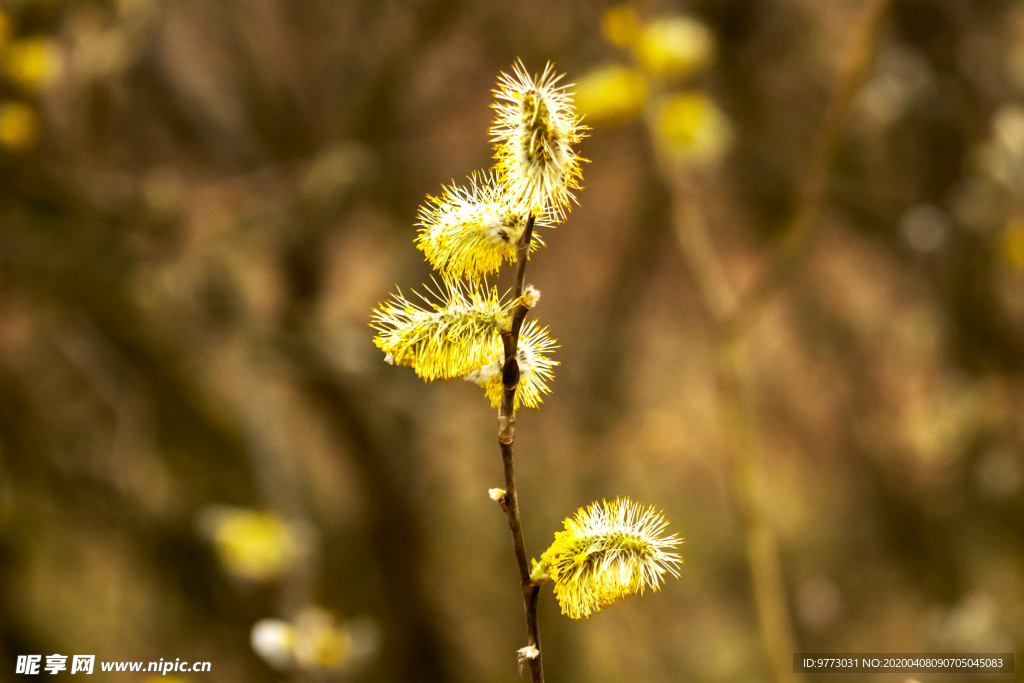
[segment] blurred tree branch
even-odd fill
[[[697,286],[698,298],[713,328],[715,372],[728,438],[729,471],[734,503],[743,528],[767,669],[775,683],[792,681],[793,634],[776,537],[763,511],[762,456],[756,416],[742,344],[751,324],[793,273],[812,238],[812,230],[820,215],[832,164],[843,134],[851,105],[871,66],[881,22],[891,0],[868,0],[859,18],[835,81],[801,184],[797,212],[783,232],[759,279],[744,294],[735,293],[706,228],[696,186],[687,173],[675,169],[669,160],[660,159],[661,170],[672,188],[674,223],[679,244]]]
[[[841,142],[853,101],[863,84],[872,63],[881,23],[892,0],[866,0],[866,5],[854,27],[825,109],[800,186],[797,212],[782,233],[760,277],[750,289],[737,299],[737,310],[717,310],[716,322],[723,327],[723,335],[741,337],[764,307],[792,275],[811,239],[814,225],[819,219],[832,165]],[[692,262],[695,269],[711,268],[705,261]],[[709,314],[715,315],[716,311],[708,308]]]

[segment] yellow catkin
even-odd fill
[[[390,363],[412,367],[418,376],[426,380],[461,378],[485,364],[497,353],[501,346],[500,333],[508,320],[508,304],[502,300],[495,288],[488,289],[479,285],[465,285],[455,281],[445,281],[431,299],[420,295],[425,306],[415,305],[399,292],[391,300],[378,305],[371,314],[371,326],[378,331],[373,343],[386,354],[385,360]]]
[[[601,27],[604,37],[612,44],[618,47],[628,47],[635,39],[639,30],[639,20],[635,9],[628,5],[617,5],[606,10],[601,19]]]
[[[49,85],[59,78],[63,70],[63,56],[56,42],[48,37],[40,36],[13,41],[7,44],[4,50],[3,68],[7,76],[27,89],[34,90]]]
[[[508,191],[534,211],[542,211],[548,206],[560,212],[568,209],[581,179],[580,160],[573,147],[583,136],[583,128],[574,110],[568,86],[558,85],[563,77],[555,73],[550,63],[539,76],[533,78],[519,61],[514,67],[512,74],[501,74],[495,94],[497,99],[493,106],[497,115],[491,130],[498,173],[503,177]]]
[[[202,511],[200,523],[205,533],[213,542],[223,564],[230,574],[238,578],[251,581],[265,581],[279,577],[290,569],[297,558],[299,543],[295,530],[278,516],[267,512],[224,506],[213,506]]]
[[[732,133],[729,121],[709,96],[698,93],[683,93],[674,95],[663,102],[657,113],[656,122],[657,140],[669,157],[682,166],[697,167],[719,163],[727,152],[732,140]]]
[[[554,543],[541,557],[540,568],[554,583],[554,591],[563,613],[574,619],[586,618],[627,596],[643,592],[647,588],[658,590],[666,572],[676,577],[683,559],[673,551],[683,541],[675,535],[664,534],[668,524],[664,516],[652,507],[645,508],[627,498],[621,498],[611,502],[594,503],[564,521],[564,531],[556,532]]]
[[[448,278],[465,278],[476,280],[498,271],[503,262],[513,263],[516,259],[516,244],[524,232],[531,211],[508,193],[493,173],[479,173],[471,176],[467,185],[444,187],[440,197],[429,197],[419,212],[417,247],[424,252],[430,264]],[[548,211],[536,217],[535,228],[552,227]],[[542,238],[535,231],[531,243],[531,251],[544,245]]]
[[[350,672],[377,651],[377,636],[375,626],[362,620],[339,622],[331,612],[315,605],[308,605],[299,610],[291,622],[279,619],[264,619],[256,623],[251,630],[250,640],[253,650],[272,666],[281,671],[334,672]]]

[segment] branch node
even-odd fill
[[[527,285],[518,300],[518,305],[527,309],[531,309],[535,307],[539,301],[541,293],[532,285]]]
[[[499,428],[498,439],[500,444],[511,445],[514,440],[514,415],[510,417],[502,414],[498,416]]]
[[[529,576],[531,589],[539,586],[544,582],[550,580],[550,577],[544,568],[544,566],[534,558],[531,558],[532,569]]]
[[[520,370],[518,362],[515,356],[509,356],[505,361],[502,372],[502,381],[503,385],[506,390],[514,390],[518,385],[520,378]]]
[[[540,652],[538,648],[532,644],[518,650],[517,653],[520,676],[522,673],[523,665],[529,661],[534,660],[540,656]]]

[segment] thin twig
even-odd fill
[[[790,669],[794,642],[775,536],[763,513],[760,497],[761,450],[757,431],[755,410],[747,386],[742,356],[743,340],[724,333],[736,309],[735,294],[725,277],[708,235],[699,203],[690,188],[674,184],[676,229],[684,257],[696,281],[700,301],[715,331],[713,354],[715,377],[728,445],[726,449],[726,462],[732,505],[738,516],[743,534],[760,631],[765,665],[774,683],[789,681],[793,675]]]
[[[673,206],[673,226],[685,260],[694,278],[699,294],[699,299],[705,313],[716,327],[724,325],[736,309],[736,294],[728,281],[721,263],[717,257],[700,204],[690,187],[681,187],[682,181],[669,182]]]
[[[536,217],[531,214],[523,234],[517,245],[517,266],[513,297],[517,303],[512,315],[510,329],[502,335],[505,354],[502,376],[504,390],[499,415],[499,432],[498,439],[504,467],[505,483],[505,494],[499,502],[507,517],[512,535],[520,577],[527,623],[528,646],[536,648],[538,655],[527,658],[533,683],[543,683],[544,679],[540,649],[540,640],[537,610],[539,586],[530,579],[530,569],[522,529],[514,471],[513,446],[515,431],[514,399],[520,376],[517,356],[519,333],[529,308],[521,299],[525,286],[525,272]]]
[[[755,412],[743,366],[742,341],[719,337],[714,352],[716,380],[722,404],[729,443],[727,461],[732,501],[743,531],[755,603],[761,633],[763,656],[772,681],[782,683],[794,679],[791,667],[794,640],[776,538],[764,512],[761,496],[762,451],[757,429]]]

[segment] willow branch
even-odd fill
[[[715,252],[700,203],[689,188],[679,187],[680,182],[670,183],[673,202],[673,226],[686,263],[695,281],[699,294],[698,298],[706,315],[718,329],[725,325],[736,308],[736,295],[727,278],[723,267]]]
[[[499,432],[498,439],[504,467],[505,483],[505,493],[499,501],[507,517],[512,536],[520,578],[527,624],[528,646],[536,649],[538,654],[525,660],[529,666],[533,683],[543,683],[544,679],[540,649],[540,640],[537,607],[539,588],[530,578],[530,570],[522,530],[514,471],[513,447],[515,432],[514,399],[520,376],[517,353],[519,334],[529,307],[521,300],[525,286],[525,273],[536,216],[531,214],[523,234],[517,245],[517,265],[513,296],[517,304],[513,311],[509,330],[502,335],[505,357],[502,371],[503,393],[499,416]]]
[[[891,0],[869,0],[855,28],[827,104],[823,120],[818,132],[800,187],[800,199],[797,212],[786,227],[764,274],[742,299],[737,310],[728,323],[727,334],[738,337],[755,320],[758,314],[790,277],[810,241],[813,227],[819,217],[826,189],[829,172],[835,158],[854,98],[862,85],[872,61],[881,24]]]
[[[662,171],[670,178],[674,205],[674,225],[683,256],[696,282],[699,300],[714,329],[714,358],[716,379],[728,437],[728,464],[732,498],[742,526],[767,671],[776,683],[792,680],[791,659],[794,643],[776,537],[764,515],[760,499],[760,446],[757,434],[755,409],[746,387],[742,356],[742,339],[756,315],[789,278],[806,249],[821,210],[829,174],[852,103],[870,65],[880,24],[890,0],[868,0],[837,78],[802,181],[798,211],[786,229],[761,279],[742,298],[737,296],[727,280],[721,261],[713,246],[695,193],[683,177],[662,160]]]

